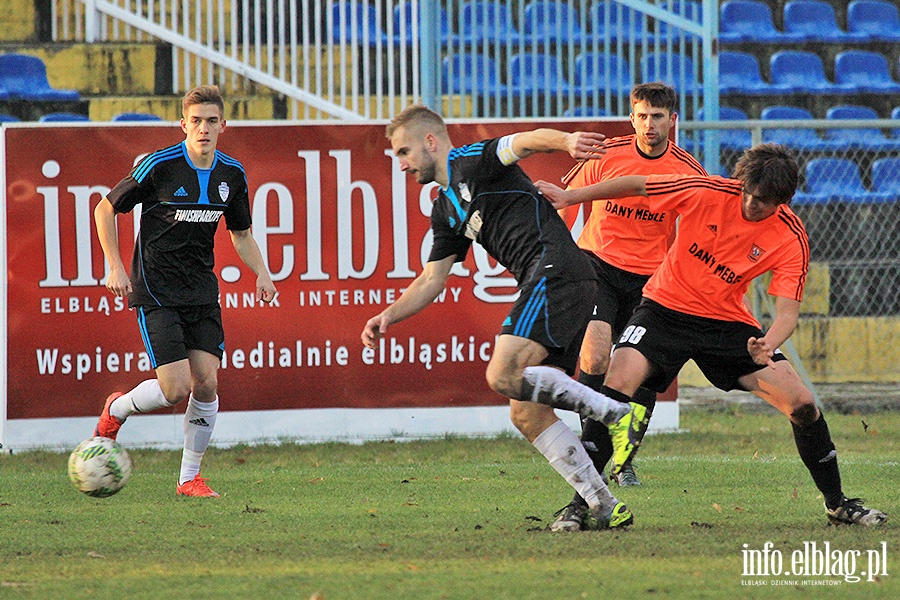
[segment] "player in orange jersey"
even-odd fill
[[[677,215],[674,211],[653,211],[643,198],[632,198],[628,206],[603,200],[594,202],[577,243],[588,256],[599,280],[600,291],[581,349],[578,381],[597,391],[602,391],[614,335],[619,336],[641,299],[643,286],[662,261],[674,235]],[[706,175],[706,171],[692,156],[669,139],[669,133],[676,121],[677,94],[673,88],[660,82],[638,84],[632,89],[630,119],[636,133],[606,140],[606,153],[599,159],[577,163],[564,179],[570,188],[580,188],[623,175],[677,174]],[[614,454],[608,427],[585,418],[582,422],[582,441],[598,470],[602,472]],[[571,502],[558,512],[558,518],[549,528],[554,531],[576,531],[581,529],[588,505],[576,494]],[[632,398],[646,414],[634,421],[638,428],[632,432],[633,445],[637,446],[642,438],[656,401],[656,393],[641,386]],[[629,461],[625,464],[617,464],[612,478],[623,486],[640,484]],[[567,222],[573,220],[578,206],[561,210]]]
[[[661,392],[667,388],[686,361],[692,358],[711,382],[722,390],[744,389],[760,397],[789,417],[800,456],[825,500],[826,513],[830,521],[868,526],[879,525],[888,520],[884,512],[863,506],[858,498],[847,498],[842,490],[836,452],[825,420],[812,395],[778,347],[795,331],[809,263],[809,246],[804,226],[788,206],[798,184],[798,164],[784,146],[761,144],[746,151],[737,164],[732,179],[696,176],[626,176],[574,190],[563,190],[553,184],[538,182],[537,187],[558,209],[581,202],[608,199],[625,206],[629,197],[644,196],[653,211],[677,210],[681,217],[678,234],[662,263],[645,286],[642,301],[616,343],[606,378],[605,395],[628,402],[641,384]],[[742,300],[753,278],[770,271],[774,274],[768,292],[776,297],[774,321],[765,333]]]

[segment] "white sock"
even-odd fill
[[[610,513],[618,502],[602,479],[580,441],[566,424],[558,420],[539,435],[533,442],[534,447],[547,458],[553,468],[573,487],[592,509],[599,509],[603,514]]]
[[[144,381],[129,392],[114,400],[110,406],[110,415],[122,421],[133,414],[149,412],[170,406],[161,390],[157,378]]]
[[[582,417],[602,422],[607,425],[612,424],[631,410],[628,404],[619,402],[576,381],[558,369],[546,366],[532,366],[524,369],[523,375],[522,398],[517,398],[518,400],[535,402],[579,413]]]
[[[200,471],[200,465],[204,454],[209,444],[216,420],[219,404],[218,397],[212,402],[206,403],[197,401],[191,394],[184,416],[184,445],[179,483],[182,484],[193,479]]]

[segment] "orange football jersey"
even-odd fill
[[[620,200],[599,200],[591,203],[590,212],[577,242],[579,247],[591,251],[606,262],[616,267],[636,274],[649,275],[655,271],[665,256],[675,225],[676,213],[651,209],[645,198],[637,197]],[[639,151],[634,134],[606,140],[606,153],[600,159],[585,161],[567,183],[572,188],[584,187],[619,176],[663,174],[706,175],[706,171],[689,153],[672,143],[663,154],[657,157],[650,157]]]
[[[662,263],[644,288],[644,296],[670,309],[701,317],[759,325],[742,300],[752,280],[763,273],[773,271],[769,294],[801,301],[809,265],[809,249],[807,235],[801,221],[787,205],[780,205],[775,214],[759,222],[748,222],[742,216],[742,182],[719,177],[677,176],[648,176],[646,184],[648,209],[658,212],[676,210],[681,216],[677,237]]]

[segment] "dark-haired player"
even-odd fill
[[[800,220],[788,206],[798,184],[798,166],[791,153],[784,146],[761,144],[746,151],[735,167],[733,178],[690,176],[625,176],[571,191],[542,181],[536,185],[559,209],[580,202],[641,196],[656,210],[677,210],[681,217],[678,233],[664,260],[644,288],[643,299],[617,341],[606,376],[605,395],[625,402],[643,385],[659,391],[665,390],[688,359],[693,359],[711,383],[722,390],[743,389],[762,398],[789,418],[799,454],[824,498],[826,513],[831,521],[869,526],[882,524],[888,518],[883,512],[863,506],[860,500],[843,495],[836,451],[827,424],[811,393],[779,349],[796,328],[809,262],[808,238]],[[753,278],[772,271],[769,293],[775,296],[775,317],[765,333],[742,300]]]

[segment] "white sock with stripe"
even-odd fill
[[[110,406],[110,415],[122,421],[133,414],[138,413],[144,413],[171,406],[162,392],[157,379],[150,379],[142,382],[129,392],[114,400]]]

